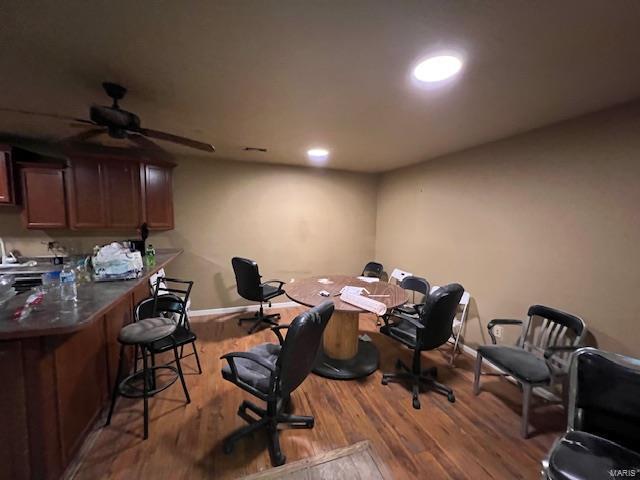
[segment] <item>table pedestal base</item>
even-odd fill
[[[334,379],[340,379],[344,380],[355,379],[367,376],[377,370],[379,363],[379,354],[377,349],[373,343],[369,341],[359,340],[357,352],[354,357],[344,360],[328,357],[321,346],[313,369],[313,372],[323,377]]]

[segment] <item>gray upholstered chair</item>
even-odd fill
[[[622,477],[635,477],[640,467],[640,360],[591,348],[582,348],[572,356],[570,371],[570,388],[567,432],[554,443],[548,456],[542,463],[542,478],[554,480],[583,480]]]
[[[225,453],[231,453],[237,441],[259,429],[267,430],[269,454],[273,466],[283,465],[286,459],[281,451],[279,441],[279,428],[286,426],[290,428],[313,428],[314,418],[310,416],[290,415],[287,410],[291,393],[302,384],[314,365],[324,330],[334,310],[333,301],[326,301],[321,304],[297,316],[290,325],[275,326],[272,330],[278,338],[279,344],[268,343],[255,346],[246,352],[233,352],[220,357],[228,362],[222,369],[222,377],[267,403],[265,409],[245,400],[239,407],[238,415],[249,423],[226,438],[222,447]],[[279,331],[283,329],[287,329],[286,339]]]
[[[480,378],[482,374],[482,363],[485,358],[503,372],[501,375],[511,376],[522,386],[523,396],[521,434],[523,438],[527,438],[532,391],[534,387],[552,387],[565,379],[568,372],[570,354],[581,346],[586,330],[584,321],[576,316],[553,308],[535,304],[528,309],[528,320],[497,319],[489,321],[488,330],[493,344],[478,347],[475,369],[474,390],[476,396],[480,391]],[[522,330],[516,346],[508,346],[498,345],[492,329],[498,325],[520,325]]]

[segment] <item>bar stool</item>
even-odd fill
[[[130,398],[144,398],[144,439],[148,439],[148,398],[164,390],[170,386],[179,378],[182,384],[187,404],[191,403],[190,398],[184,378],[175,341],[172,335],[178,327],[173,319],[158,317],[142,320],[125,326],[119,331],[118,341],[121,345],[115,384],[113,388],[110,408],[105,427],[110,424],[116,400],[118,396]],[[155,366],[155,362],[152,355],[152,366],[148,365],[147,356],[152,343],[167,338],[173,343],[173,349],[176,366],[168,365]],[[141,350],[143,363],[143,369],[132,374],[120,381],[124,366],[125,350],[126,346],[135,346]],[[171,371],[176,375],[160,387],[156,386],[156,372],[160,370]],[[142,382],[142,389],[138,386]]]

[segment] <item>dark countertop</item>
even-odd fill
[[[0,340],[45,336],[70,333],[81,329],[92,323],[102,316],[116,303],[129,294],[137,287],[144,283],[148,284],[148,280],[151,275],[168,264],[181,254],[183,250],[159,250],[156,255],[156,265],[150,268],[145,268],[141,276],[133,280],[108,282],[92,282],[78,285],[78,298],[75,306],[68,308],[61,305],[57,298],[50,298],[46,296],[42,304],[34,307],[27,318],[21,321],[12,320],[14,312],[23,305],[28,297],[28,292],[15,296],[0,312]]]

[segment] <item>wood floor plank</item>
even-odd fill
[[[531,415],[534,426],[533,438],[525,441],[519,437],[520,392],[514,385],[502,379],[483,380],[483,392],[477,397],[472,392],[473,360],[460,355],[455,369],[448,366],[449,348],[423,354],[423,366],[438,366],[439,380],[455,389],[456,402],[452,404],[445,398],[430,391],[421,395],[422,409],[412,409],[410,391],[402,384],[381,385],[381,373],[393,371],[397,357],[410,364],[411,351],[377,332],[374,316],[361,316],[360,330],[367,333],[380,351],[380,370],[367,378],[355,381],[338,381],[310,375],[292,397],[295,414],[315,416],[315,427],[311,430],[288,430],[281,433],[281,447],[289,462],[312,457],[368,439],[375,455],[385,466],[392,478],[467,479],[539,479],[539,464],[554,440],[564,430],[564,414],[558,406],[542,406]],[[257,434],[238,443],[232,455],[222,454],[222,439],[245,423],[235,413],[243,399],[257,400],[220,377],[221,355],[231,351],[242,351],[261,343],[276,341],[268,329],[248,336],[237,324],[235,315],[194,318],[193,327],[198,335],[198,348],[204,372],[197,376],[193,355],[183,362],[192,403],[186,406],[179,382],[150,401],[150,439],[142,441],[142,401],[119,399],[111,426],[102,430],[80,463],[75,478],[82,479],[106,478],[113,479],[148,478],[233,479],[270,468],[265,435]],[[281,310],[282,323],[289,323],[302,308]]]

